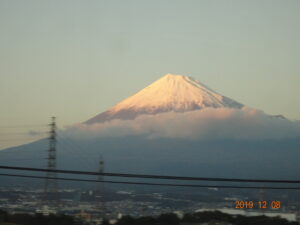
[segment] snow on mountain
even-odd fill
[[[115,119],[122,119],[124,120],[133,119],[140,115],[147,114],[156,114],[166,112],[184,112],[203,109],[208,107],[213,108],[241,108],[243,105],[227,97],[221,95],[217,93],[198,81],[197,81],[190,77],[181,75],[167,74],[166,75],[130,97],[122,101],[108,110],[86,121],[86,124],[100,123]]]

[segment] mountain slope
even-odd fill
[[[187,176],[220,177],[268,179],[296,179],[300,177],[299,151],[300,141],[300,125],[279,116],[270,116],[256,110],[248,109],[241,104],[217,93],[191,78],[184,76],[168,74],[144,89],[131,96],[105,112],[89,120],[84,124],[75,125],[58,133],[57,163],[59,169],[97,171],[99,155],[103,155],[105,159],[105,170],[110,172],[125,173],[157,174]],[[0,151],[0,165],[32,167],[45,167],[47,163],[47,156],[48,140],[44,139],[30,144]],[[132,119],[138,116],[137,120],[119,121],[104,124],[88,125],[116,119]],[[139,116],[144,114],[158,114],[154,116]],[[15,185],[16,179],[11,177],[11,182]],[[174,111],[179,113],[161,113]],[[5,183],[2,176],[0,182]]]
[[[225,107],[230,108],[241,108],[243,105],[227,97],[220,95],[203,84],[193,79],[193,78],[181,75],[166,74],[165,76],[128,98],[122,101],[108,110],[84,122],[87,124],[99,123],[115,119],[133,119],[142,114],[155,114],[172,111],[177,112],[183,112],[203,109],[208,107],[217,108]]]

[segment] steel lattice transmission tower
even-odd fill
[[[57,174],[54,172],[48,171],[46,176],[44,194],[45,192],[45,203],[50,206],[54,206],[56,209],[58,206],[59,196],[58,191]],[[56,136],[56,124],[55,117],[51,117],[51,123],[49,124],[50,128],[49,145],[48,152],[47,165],[47,169],[50,170],[56,170],[56,157],[57,159],[56,152],[56,145],[57,141]]]
[[[98,172],[99,173],[101,174],[98,175],[98,179],[97,180],[99,181],[97,191],[101,193],[103,190],[102,191],[103,187],[103,179],[104,181],[102,173],[104,173],[104,160],[102,155],[100,155],[99,165]]]
[[[98,209],[100,213],[101,216],[105,216],[105,204],[103,199],[104,195],[104,187],[103,183],[104,179],[102,173],[104,173],[104,160],[102,155],[100,155],[99,165],[98,172],[99,173],[97,180],[98,180],[97,184],[96,193],[96,201],[98,201]]]

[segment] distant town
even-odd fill
[[[278,192],[252,191],[248,192],[221,190],[215,188],[196,190],[192,193],[190,189],[184,194],[183,190],[164,191],[160,192],[146,191],[142,189],[136,189],[124,188],[124,190],[116,190],[107,188],[101,193],[96,189],[85,189],[79,188],[73,189],[67,188],[59,190],[59,201],[54,202],[43,199],[44,188],[15,187],[0,187],[0,209],[12,214],[24,213],[33,215],[36,214],[49,215],[59,213],[79,218],[89,224],[102,224],[104,218],[113,224],[124,216],[130,216],[134,218],[149,216],[155,217],[165,213],[174,213],[180,217],[186,213],[213,211],[217,210],[224,213],[232,215],[253,216],[258,216],[279,217],[291,222],[300,221],[300,200],[290,195],[283,191]],[[236,201],[240,200],[257,202],[260,198],[264,198],[270,201],[276,196],[281,202],[280,208],[273,208],[270,206],[264,209],[257,206],[251,209],[246,207],[237,209]]]

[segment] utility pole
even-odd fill
[[[44,193],[45,195],[45,203],[52,208],[56,209],[56,211],[58,210],[59,200],[58,188],[58,184],[56,179],[58,175],[54,172],[50,171],[48,171],[46,176]],[[50,170],[56,170],[56,157],[57,159],[56,152],[56,145],[57,141],[56,136],[56,120],[55,122],[56,117],[51,117],[51,123],[49,124],[50,128],[49,145],[48,152],[47,165],[47,169]]]

